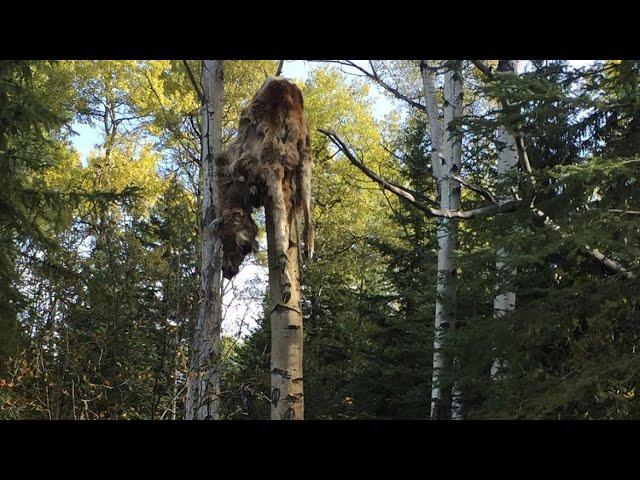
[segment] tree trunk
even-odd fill
[[[498,280],[497,287],[497,294],[494,300],[493,314],[494,318],[499,318],[515,309],[516,293],[508,290],[508,285],[501,282],[501,276],[507,273],[515,274],[515,271],[509,272],[506,270],[508,262],[508,249],[500,248],[496,254],[496,271]],[[502,125],[498,128],[498,137],[499,147],[497,166],[498,181],[504,181],[509,174],[518,166],[518,152],[514,136]],[[498,71],[504,71],[517,72],[518,60],[501,60],[498,67]],[[496,378],[503,364],[502,360],[496,355],[491,368],[491,374],[492,380]],[[514,200],[514,196],[508,192],[503,191],[497,196],[498,200],[501,204],[510,201]]]
[[[438,185],[440,206],[441,210],[458,210],[460,206],[460,186],[453,176],[461,173],[461,135],[459,130],[452,130],[452,123],[462,115],[462,103],[463,95],[462,86],[461,65],[460,61],[452,61],[445,74],[444,93],[444,129],[440,128],[433,76],[427,64],[423,63],[422,73],[434,153],[432,160],[432,169]],[[450,419],[452,414],[452,385],[447,377],[452,363],[443,350],[445,337],[455,331],[455,308],[457,300],[456,287],[456,263],[454,253],[457,241],[458,219],[442,218],[437,229],[438,253],[437,294],[436,303],[433,369],[431,403],[431,419]],[[437,137],[442,130],[442,138]]]
[[[202,147],[201,222],[201,292],[200,305],[196,328],[194,334],[189,376],[187,380],[186,419],[219,419],[220,389],[220,363],[222,308],[221,244],[214,232],[213,222],[216,218],[216,207],[219,203],[218,194],[217,175],[214,160],[216,154],[221,151],[222,137],[222,112],[224,89],[222,60],[207,60],[203,62],[202,75],[204,101],[203,110],[201,143]]]
[[[300,253],[298,239],[300,238],[298,222],[292,208],[289,224],[288,272],[291,283],[291,296],[286,305],[276,302],[281,298],[280,287],[280,270],[275,245],[275,228],[270,206],[266,204],[265,209],[268,248],[269,282],[271,306],[271,420],[304,420],[303,371],[303,338],[300,283],[301,276]]]

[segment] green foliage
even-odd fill
[[[52,140],[51,133],[64,124],[65,117],[43,98],[47,85],[42,79],[38,67],[33,63],[22,61],[1,61],[0,66],[0,167],[3,173],[0,177],[0,264],[0,296],[3,305],[0,311],[0,363],[4,363],[7,353],[18,346],[20,335],[17,314],[24,305],[23,295],[16,286],[20,276],[17,266],[28,244],[35,243],[42,248],[52,248],[52,243],[43,224],[53,221],[52,211],[60,207],[60,199],[54,192],[43,190],[40,179],[44,171],[57,163],[65,152]]]
[[[455,350],[462,360],[456,376],[460,381],[467,418],[637,418],[635,362],[638,282],[611,271],[586,255],[586,248],[596,248],[632,271],[638,271],[638,240],[637,217],[611,210],[631,210],[638,202],[636,137],[620,126],[621,108],[617,99],[637,86],[637,62],[598,64],[585,71],[572,71],[562,62],[544,62],[529,73],[495,82],[494,96],[509,92],[521,108],[520,118],[501,120],[520,122],[534,167],[535,205],[552,219],[556,228],[547,227],[528,210],[473,223],[476,234],[462,256],[460,298],[478,298],[477,303],[458,309],[467,324],[458,334]],[[511,285],[517,294],[516,311],[499,320],[492,318],[491,303],[495,285]],[[492,258],[498,248],[509,248],[509,267],[517,268],[517,273],[492,271]],[[496,355],[505,360],[500,377],[492,382],[487,372]],[[635,101],[626,96],[626,127],[631,126],[639,110],[633,110]],[[605,81],[603,75],[621,82]]]
[[[30,62],[0,61],[0,326],[0,414],[3,418],[182,419],[190,341],[199,303],[199,102],[183,61],[86,61]],[[469,63],[465,67],[463,177],[497,194],[512,188],[552,220],[552,226],[526,206],[513,212],[459,223],[457,332],[448,338],[447,349],[457,359],[447,381],[456,381],[465,419],[616,419],[640,417],[638,366],[640,242],[638,226],[640,141],[640,62],[626,60],[599,62],[588,68],[572,69],[565,61],[535,61],[523,75],[499,72],[488,82]],[[305,417],[310,419],[427,418],[430,404],[436,280],[436,221],[373,185],[315,129],[334,129],[372,170],[426,200],[435,198],[427,120],[420,110],[376,122],[366,82],[350,80],[334,68],[319,66],[303,86],[315,160],[312,191],[317,257],[306,265],[303,289]],[[270,331],[267,295],[256,328],[240,339],[227,329],[223,338],[222,415],[231,419],[267,419],[270,414]],[[224,142],[232,137],[240,110],[265,79],[276,71],[277,61],[226,61],[225,78]],[[496,175],[496,131],[500,123],[520,132],[534,172],[529,176],[517,171],[502,182]],[[418,64],[412,61],[372,62],[379,76],[414,100],[422,101]],[[69,144],[72,120],[100,130],[99,144],[83,159]],[[493,302],[497,291],[516,292],[516,310],[494,319]],[[587,249],[596,249],[637,275],[635,280],[590,258]],[[486,199],[464,187],[461,198],[464,210],[486,205]],[[496,251],[508,251],[506,268],[496,272]],[[496,357],[503,366],[495,379],[489,373]],[[198,82],[201,62],[187,61]],[[500,109],[500,98],[508,98],[509,108]]]

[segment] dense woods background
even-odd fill
[[[182,419],[188,362],[199,301],[199,220],[200,104],[183,61],[0,61],[0,419]],[[463,113],[456,126],[462,137],[462,178],[476,190],[462,186],[460,192],[463,211],[487,205],[486,192],[520,192],[527,204],[508,212],[458,222],[456,329],[446,337],[446,354],[455,359],[442,381],[451,384],[464,419],[640,419],[638,345],[639,340],[640,192],[640,61],[599,61],[579,69],[562,60],[530,61],[522,73],[504,72],[487,77],[469,60],[460,64],[464,84]],[[427,202],[438,197],[432,173],[432,147],[419,61],[373,61],[365,66],[374,79],[343,63],[316,62],[303,88],[315,160],[313,182],[316,258],[305,265],[303,293],[305,408],[308,419],[426,418],[430,416],[437,272],[437,220],[380,188],[357,169],[318,128],[335,131],[369,169]],[[265,419],[269,417],[269,325],[264,278],[225,284],[227,303],[265,305],[263,315],[238,323],[238,307],[227,306],[223,342],[221,416],[228,419]],[[278,70],[278,61],[225,61],[223,144],[231,140],[240,110],[264,81]],[[498,175],[499,126],[518,132],[532,170]],[[74,128],[85,124],[100,131],[99,145],[84,159],[73,145]],[[382,119],[376,118],[368,91],[381,83],[395,109]],[[515,309],[495,316],[494,297],[506,289],[516,293]],[[596,250],[625,269],[614,269],[587,253]],[[501,269],[496,267],[496,252],[509,252]],[[251,261],[266,265],[265,248]],[[199,61],[188,61],[194,75],[200,75]],[[436,93],[441,101],[442,83],[437,78]],[[497,60],[484,62],[496,73]]]

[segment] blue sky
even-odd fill
[[[86,124],[74,123],[72,128],[78,135],[72,136],[71,140],[76,150],[80,153],[83,160],[86,159],[90,151],[95,148],[95,146],[99,141],[99,135],[96,129]]]

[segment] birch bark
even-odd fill
[[[449,61],[445,74],[444,87],[443,125],[441,126],[438,111],[433,71],[428,63],[423,61],[421,69],[430,127],[433,152],[432,157],[432,169],[437,182],[441,210],[458,210],[460,206],[460,184],[453,178],[461,171],[461,147],[462,139],[460,131],[453,127],[453,123],[462,115],[463,101],[461,61]],[[455,331],[455,308],[457,300],[456,285],[456,261],[454,252],[457,245],[458,219],[442,218],[437,229],[438,253],[438,271],[437,276],[433,370],[431,400],[431,419],[450,419],[452,414],[452,387],[447,375],[452,363],[443,350],[445,337]],[[454,417],[459,414],[454,410]]]
[[[500,318],[515,309],[516,296],[515,292],[509,290],[508,284],[502,281],[501,277],[507,274],[516,274],[514,269],[510,273],[507,269],[509,250],[501,247],[496,254],[496,271],[498,280],[497,287],[497,294],[494,299],[493,314],[494,318]],[[506,178],[518,166],[518,152],[515,138],[502,124],[498,130],[498,142],[499,146],[497,166],[498,181],[503,182]],[[500,71],[508,71],[517,73],[518,60],[501,60],[498,69]],[[500,370],[504,365],[502,360],[497,355],[491,366],[491,378],[496,379]],[[515,200],[511,193],[503,191],[497,197],[500,204]]]
[[[215,155],[222,149],[222,111],[224,91],[223,76],[223,60],[204,60],[202,70],[203,87],[202,128],[201,146],[202,150],[201,177],[201,294],[198,318],[194,334],[189,375],[187,380],[186,419],[219,419],[220,391],[220,374],[219,370],[221,342],[220,335],[222,319],[222,307],[221,244],[214,232],[213,221],[216,217],[216,207],[219,203],[218,196],[217,175],[214,162]]]
[[[276,303],[281,297],[280,267],[275,245],[275,226],[271,207],[267,204],[265,208],[265,214],[267,233],[269,276],[269,282],[271,305],[271,420],[304,420],[303,371],[303,339],[300,282],[300,261],[298,223],[293,208],[290,213],[289,224],[288,272],[291,284],[291,296],[286,304]]]

